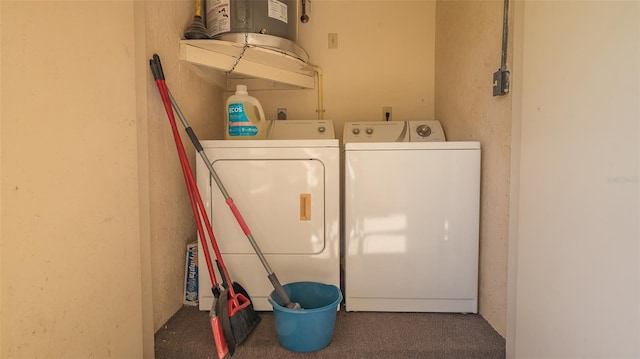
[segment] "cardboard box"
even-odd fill
[[[198,305],[198,252],[197,254],[198,249],[197,242],[194,242],[187,244],[185,267],[185,274],[184,287],[185,289],[183,301],[183,305],[194,306]]]

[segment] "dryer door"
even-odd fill
[[[319,254],[325,247],[325,203],[324,199],[325,187],[325,169],[322,161],[311,159],[224,159],[214,161],[213,166],[231,198],[242,215],[263,254]],[[222,253],[249,254],[256,253],[231,212],[215,182],[211,178],[212,210],[211,217],[214,234]]]

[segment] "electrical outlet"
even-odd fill
[[[331,49],[337,49],[338,47],[338,34],[336,33],[329,33],[328,36],[328,48]]]
[[[277,119],[280,120],[286,120],[287,118],[287,108],[278,108],[277,111]]]
[[[392,119],[392,107],[383,107],[382,110],[382,120],[385,121],[391,121]]]

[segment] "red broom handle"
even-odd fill
[[[245,296],[240,293],[236,294],[233,289],[232,283],[218,247],[209,221],[193,175],[188,164],[188,159],[178,131],[171,103],[169,91],[164,78],[160,63],[152,61],[152,70],[167,113],[176,145],[187,186],[189,191],[190,199],[192,202],[194,196],[198,208],[202,216],[199,216],[198,211],[192,206],[197,222],[199,229],[201,226],[200,220],[204,220],[211,242],[213,248],[223,273],[222,274],[230,285],[228,289],[230,294],[229,309],[230,315],[234,314],[238,311],[249,306],[250,302]],[[203,235],[201,233],[201,241],[207,263],[208,270],[213,284],[216,282],[210,255]]]
[[[183,159],[184,148],[181,152],[180,147],[182,146],[180,138],[176,136],[175,119],[172,120],[173,112],[170,102],[166,93],[166,85],[162,79],[156,79],[156,83],[164,105],[165,109],[170,121],[174,138],[177,147],[183,174],[188,191],[192,209],[196,222],[198,232],[200,236],[201,244],[205,258],[207,267],[213,287],[217,286],[217,283],[208,247],[206,244],[206,239],[195,200],[193,195],[189,178],[185,167],[185,163]]]

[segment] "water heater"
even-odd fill
[[[296,42],[298,30],[299,14],[298,5],[300,1],[294,0],[206,0],[206,24],[209,34],[213,38],[219,38],[225,34],[234,33],[266,34],[283,38]]]

